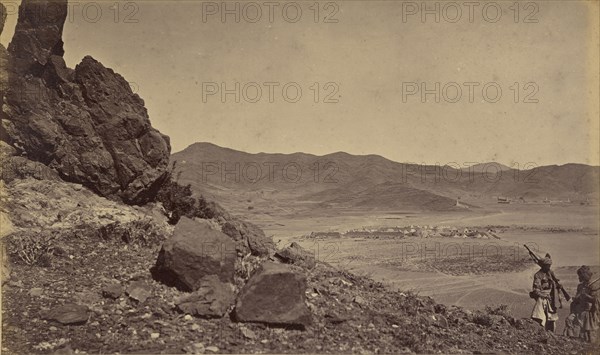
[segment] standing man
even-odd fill
[[[557,309],[556,307],[555,300],[558,295],[557,292],[557,283],[551,270],[552,261],[548,253],[545,258],[539,260],[538,264],[541,268],[534,276],[533,285],[533,289],[530,296],[536,300],[531,317],[543,326],[546,330],[554,332],[555,328],[555,323],[558,319]]]
[[[592,286],[596,281],[591,281],[593,274],[591,270],[588,266],[584,265],[577,270],[578,277],[580,282],[577,288],[577,293],[571,305],[571,313],[566,321],[565,334],[572,337],[579,337],[586,341],[591,342],[595,341],[597,331],[600,327],[599,323],[600,319],[600,301],[598,297],[598,290]]]

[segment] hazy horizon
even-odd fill
[[[303,15],[297,23],[284,20],[280,11],[276,11],[272,22],[264,15],[255,23],[229,16],[223,24],[219,15],[208,15],[207,3],[220,5],[224,2],[196,2],[134,1],[134,8],[109,9],[113,2],[101,3],[102,15],[95,22],[81,16],[85,1],[74,3],[64,29],[65,61],[72,68],[87,54],[121,74],[145,100],[153,127],[170,136],[174,153],[196,142],[209,142],[241,151],[289,153],[302,152],[318,155],[341,151],[357,155],[377,154],[394,161],[434,162],[491,162],[545,165],[576,163],[600,166],[598,90],[598,3],[589,1],[535,2],[537,9],[521,6],[517,23],[511,2],[497,1],[503,12],[499,22],[484,21],[480,9],[488,2],[482,1],[470,23],[464,3],[462,18],[456,24],[445,20],[449,13],[443,13],[438,24],[432,15],[423,22],[419,14],[409,16],[402,2],[379,1],[319,2],[319,21],[315,24],[313,2],[299,1]],[[227,89],[257,82],[263,94],[257,103],[248,102],[243,94],[238,104],[230,94],[223,103],[218,94],[203,97],[203,85],[225,83]],[[298,103],[286,102],[276,90],[274,103],[268,102],[265,83],[278,82],[278,88],[294,82],[304,91]],[[415,83],[431,90],[437,84],[448,89],[437,104],[431,94],[424,103],[419,94],[407,95]],[[489,83],[503,91],[497,103],[483,100],[480,89]],[[17,15],[10,11],[1,41],[7,45],[14,31]],[[457,84],[463,95],[456,104],[450,101]],[[473,101],[468,100],[468,82],[476,83]],[[97,2],[92,2],[88,16],[93,16]],[[324,23],[326,14],[338,22]],[[537,21],[524,23],[527,16]],[[524,102],[528,96],[538,102]]]
[[[223,149],[228,149],[250,154],[283,154],[287,155],[298,154],[305,154],[320,157],[339,153],[350,154],[354,156],[365,156],[376,155],[397,163],[403,163],[433,165],[438,164],[442,166],[446,164],[458,163],[466,167],[484,164],[496,163],[506,167],[511,168],[511,163],[518,163],[516,162],[507,163],[496,161],[474,162],[461,161],[437,162],[407,161],[398,161],[383,155],[371,153],[372,154],[354,154],[340,150],[322,154],[315,154],[302,151],[298,151],[287,153],[267,151],[255,151],[253,152],[236,149],[231,147],[223,146],[210,142],[203,141],[201,142],[195,142],[180,150],[171,152],[171,155],[177,154],[182,152],[196,144],[210,144]],[[600,167],[600,165],[596,165],[581,163],[573,163],[573,162],[561,164],[553,164],[535,165],[535,162],[526,162],[522,164],[533,163],[533,165],[529,165],[527,169],[543,166],[550,166],[554,165],[561,166],[571,164],[576,164],[587,165],[593,167]],[[513,166],[514,170],[519,167]],[[456,165],[452,165],[454,168]]]

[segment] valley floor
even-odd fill
[[[393,213],[365,215],[354,214],[333,216],[303,216],[280,219],[273,225],[267,220],[256,219],[281,247],[295,241],[314,253],[319,259],[358,274],[366,275],[395,289],[410,290],[424,296],[431,296],[438,302],[475,309],[506,304],[511,312],[518,317],[529,317],[533,303],[528,294],[532,285],[532,276],[538,269],[529,259],[523,243],[536,248],[539,254],[550,253],[553,259],[555,272],[567,290],[574,296],[578,281],[576,271],[580,265],[596,266],[596,271],[600,271],[600,242],[597,226],[597,207],[583,206],[526,206],[512,205],[499,207],[491,205],[484,211],[464,213]],[[312,231],[344,231],[363,227],[406,226],[411,225],[445,225],[463,227],[505,226],[499,240],[411,237],[400,239],[348,238],[314,239],[306,237]],[[558,312],[561,316],[557,332],[562,332],[569,307],[568,302],[564,301],[564,308]],[[485,254],[499,254],[497,258],[487,258]],[[456,258],[457,253],[467,258]]]

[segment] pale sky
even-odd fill
[[[282,14],[284,2],[274,8],[272,23],[266,1],[240,2],[239,24],[231,14],[221,21],[221,0],[205,4],[199,1],[133,1],[129,8],[122,1],[117,15],[113,0],[86,6],[87,18],[81,1],[72,6],[64,34],[66,64],[73,68],[88,53],[126,78],[145,101],[153,125],[171,138],[174,153],[199,140],[253,153],[261,152],[329,154],[340,150],[355,154],[378,154],[399,162],[436,163],[497,161],[504,164],[534,162],[537,166],[572,162],[599,165],[598,113],[598,1],[551,1],[521,2],[517,21],[513,1],[496,1],[486,7],[487,21],[482,10],[487,1],[478,1],[470,21],[468,2],[456,1],[463,14],[455,23],[449,22],[458,15],[455,9],[440,1],[440,22],[436,23],[434,13],[421,20],[421,4],[434,8],[436,1],[347,1],[319,2],[319,19],[315,24],[315,1],[297,1],[286,7],[288,20]],[[229,94],[223,103],[219,94],[207,97],[203,103],[203,83],[214,83],[233,89],[240,82],[240,104]],[[434,94],[427,95],[428,102],[421,102],[420,92],[408,96],[408,91],[424,85],[433,90],[438,82],[440,86],[440,103],[434,102]],[[302,89],[302,95],[296,103],[285,102],[281,87],[294,82]],[[9,12],[1,43],[8,44],[18,15]],[[263,93],[257,103],[250,102],[257,88],[247,83],[257,83]],[[336,103],[323,103],[325,97],[337,88]],[[269,82],[276,83],[272,104],[269,100]],[[323,17],[334,12],[337,22],[325,23]],[[298,22],[291,22],[296,15],[295,3],[303,10]],[[503,90],[496,103],[486,102],[495,98],[497,86]],[[458,85],[463,95],[451,104]],[[320,84],[318,103],[314,103],[316,82]],[[96,19],[96,4],[101,4],[102,16]],[[529,93],[538,103],[523,103]],[[502,12],[497,22],[492,23],[498,6]],[[262,16],[253,23],[257,7],[261,8]],[[483,97],[482,87],[487,84],[489,96]],[[473,89],[473,103],[469,99],[469,84]],[[288,91],[290,99],[296,95],[293,86]],[[514,102],[517,85],[519,89],[518,103]],[[236,2],[227,2],[232,9]]]

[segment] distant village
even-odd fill
[[[484,228],[484,230],[452,227],[448,226],[431,226],[427,225],[423,226],[416,225],[412,225],[407,227],[391,227],[369,228],[352,229],[344,232],[331,231],[325,232],[312,232],[304,237],[310,239],[353,238],[357,237],[379,239],[398,239],[411,237],[422,238],[460,238],[483,239],[501,239],[498,235],[499,231],[492,228]]]
[[[530,201],[526,201],[523,197],[516,198],[512,198],[500,196],[497,197],[497,202],[501,204],[522,203],[538,203],[537,200]],[[547,204],[572,204],[573,202],[568,197],[566,200],[558,199],[551,200],[546,197],[545,199],[540,202]],[[584,201],[580,201],[580,205],[591,205],[589,198]],[[459,204],[458,199],[457,201],[457,207]]]

